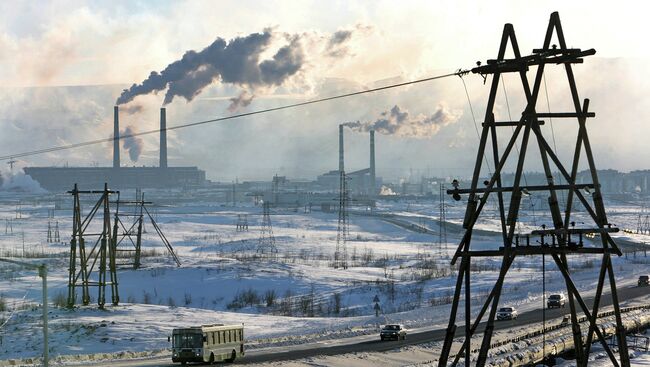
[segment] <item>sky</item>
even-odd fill
[[[513,1],[236,1],[0,1],[0,156],[112,136],[113,105],[120,103],[122,129],[137,132],[158,128],[159,107],[166,106],[168,126],[204,120],[447,73],[496,57],[503,25],[512,22],[523,54],[541,46],[551,11],[559,11],[568,46],[598,51],[575,69],[580,98],[589,98],[596,118],[587,122],[597,167],[623,170],[648,169],[649,148],[642,136],[648,136],[648,49],[642,46],[650,29],[642,7],[635,2],[563,1],[527,2]],[[346,122],[346,168],[353,170],[368,167],[368,128],[377,129],[377,172],[388,179],[415,179],[420,176],[470,177],[476,157],[477,131],[484,116],[489,86],[479,75],[464,76],[469,101],[458,76],[331,102],[169,132],[169,165],[200,166],[211,180],[269,179],[273,174],[309,179],[337,167],[337,126]],[[107,144],[22,158],[17,165],[111,165],[111,144]],[[546,87],[538,108],[560,111],[570,108],[565,75],[561,67],[547,68]],[[158,165],[158,135],[149,135],[123,145],[122,165]],[[567,166],[575,145],[576,121],[556,119],[543,130]],[[519,118],[524,104],[517,78],[506,76],[494,110],[498,119]],[[541,169],[533,145],[525,169],[533,171]],[[499,144],[508,138],[506,129]]]

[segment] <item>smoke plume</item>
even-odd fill
[[[252,102],[254,95],[250,93],[246,90],[243,90],[237,97],[233,97],[229,99],[231,103],[228,108],[229,112],[233,113],[237,111],[241,108],[248,106]]]
[[[3,173],[3,177],[1,189],[5,191],[21,192],[32,193],[37,194],[46,193],[47,191],[41,187],[39,183],[30,176],[25,174],[22,169],[15,173]]]
[[[132,104],[134,105],[130,105],[125,108],[122,108],[120,109],[130,115],[137,114],[143,111],[143,106],[139,104]]]
[[[238,37],[228,41],[218,38],[209,46],[198,52],[191,50],[186,52],[181,59],[169,64],[162,72],[152,71],[147,79],[140,84],[133,84],[129,89],[125,89],[116,102],[118,105],[127,103],[137,96],[167,89],[163,104],[169,104],[177,95],[190,101],[200,93],[206,87],[216,81],[245,87],[251,90],[260,87],[281,85],[287,79],[300,71],[304,64],[305,56],[298,36],[289,37],[289,43],[279,49],[270,59],[260,60],[261,54],[270,48],[274,36],[269,28],[261,33],[254,33],[244,37]]]
[[[422,114],[411,116],[407,110],[402,111],[399,106],[396,105],[388,111],[385,111],[380,114],[380,118],[372,122],[360,122],[360,121],[344,123],[343,125],[348,127],[355,131],[362,132],[367,132],[372,130],[385,135],[395,135],[405,137],[425,138],[433,136],[444,126],[455,123],[461,116],[461,112],[449,111],[444,105],[439,105],[434,113],[429,116]]]
[[[143,140],[138,137],[126,137],[121,139],[123,143],[123,148],[128,150],[129,156],[132,162],[137,162],[140,156],[143,149]],[[120,136],[129,136],[135,134],[136,132],[132,127],[127,127],[122,131],[120,132]]]

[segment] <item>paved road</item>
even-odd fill
[[[251,351],[243,358],[235,363],[242,365],[265,362],[271,362],[300,359],[310,357],[328,355],[337,355],[355,352],[381,352],[391,350],[402,346],[419,344],[443,340],[445,335],[445,329],[434,330],[408,334],[406,341],[398,341],[382,342],[378,339],[347,344],[338,344],[330,346],[319,344],[314,348],[286,347],[291,350],[276,352]],[[496,322],[495,330],[503,329],[535,323],[542,321],[542,313],[540,309],[519,314],[518,320]],[[113,362],[106,364],[98,364],[102,366],[176,366],[167,359],[157,359],[155,360]],[[636,287],[632,287],[619,289],[619,299],[628,300],[649,295],[650,287]],[[568,312],[568,304],[566,309],[549,309],[546,313],[547,319],[559,318]],[[601,309],[611,305],[611,294],[604,294],[601,300]],[[462,336],[464,332],[464,325],[458,325],[457,336]],[[594,297],[585,297],[585,301],[590,308]],[[481,332],[483,324],[478,328]]]

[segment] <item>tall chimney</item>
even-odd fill
[[[166,125],[166,109],[161,107],[160,112],[160,155],[159,160],[160,168],[168,168],[167,161],[167,148]]]
[[[344,170],[344,142],[343,131],[344,127],[341,123],[339,126],[339,172],[343,172]]]
[[[375,159],[375,131],[370,129],[370,189],[369,194],[374,195],[376,190],[376,182]]]
[[[120,168],[120,143],[119,139],[120,135],[119,130],[119,110],[118,106],[114,106],[114,132],[113,137],[114,135],[113,160],[113,168]]]

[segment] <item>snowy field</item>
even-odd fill
[[[438,202],[380,202],[373,214],[362,208],[351,214],[349,240],[339,248],[345,259],[346,267],[335,267],[338,214],[315,210],[271,208],[271,220],[277,254],[260,245],[262,208],[251,203],[224,204],[178,192],[146,192],[146,198],[154,203],[148,207],[183,264],[177,268],[149,222],[144,227],[142,268],[135,270],[124,265],[118,271],[120,304],[112,307],[109,287],[105,311],[97,308],[97,288],[90,287],[91,304],[70,310],[63,307],[67,293],[70,239],[72,224],[72,198],[68,195],[0,193],[0,244],[0,257],[48,265],[50,352],[52,357],[77,354],[160,351],[169,347],[167,337],[174,327],[213,323],[244,324],[248,348],[258,349],[375,334],[379,324],[398,322],[415,331],[442,328],[447,325],[456,272],[449,262],[461,236],[458,227],[464,213],[463,202],[448,202],[447,242],[439,243]],[[37,357],[42,353],[41,312],[41,281],[35,271],[0,263],[0,359]],[[540,278],[541,262],[539,257],[521,257],[515,261],[506,281],[501,304],[514,306],[521,312],[540,309],[544,303]],[[472,279],[476,302],[471,312],[476,313],[497,277],[501,259],[486,259],[474,263]],[[650,260],[643,251],[614,259],[618,287],[634,287],[639,273],[647,273]],[[594,292],[599,263],[595,257],[570,258],[574,281],[586,295]],[[499,247],[497,217],[493,213],[476,226],[486,231],[473,237],[472,247],[476,249],[495,249]],[[610,221],[623,228],[634,227],[640,206],[615,204],[610,212]],[[546,291],[550,293],[561,291],[565,283],[550,259],[546,259]],[[537,228],[546,218],[524,209],[522,231]],[[384,219],[386,214],[394,214],[402,222],[427,228],[432,233],[421,233]],[[620,233],[620,237],[639,243],[647,241],[644,235]],[[402,364],[416,364],[435,358],[423,352],[416,359]],[[249,231],[237,231],[236,222],[245,216]],[[47,242],[48,224],[53,236],[58,225],[59,241]],[[381,309],[379,317],[375,316],[373,299],[377,295]],[[93,203],[83,202],[82,209],[86,214]],[[121,199],[135,197],[135,193],[126,192]]]

